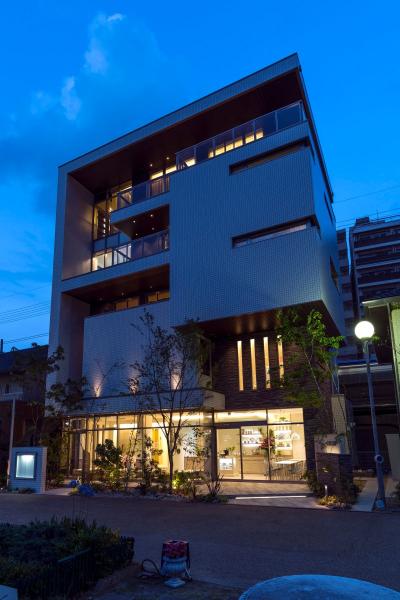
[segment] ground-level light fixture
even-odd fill
[[[385,491],[382,466],[383,458],[380,451],[376,415],[375,405],[370,364],[370,357],[369,344],[374,335],[375,330],[373,324],[368,321],[360,321],[355,327],[354,331],[356,336],[362,343],[367,373],[368,390],[374,446],[374,458],[376,467],[376,471],[378,483],[378,496],[376,504],[377,508],[385,508]]]

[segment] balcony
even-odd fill
[[[177,170],[182,170],[216,157],[222,154],[233,150],[273,134],[277,132],[305,121],[305,115],[302,103],[300,101],[283,108],[273,111],[248,122],[238,126],[181,151],[176,154],[176,162]]]
[[[117,210],[124,208],[133,204],[139,203],[169,191],[169,176],[164,176],[150,180],[134,186],[131,188],[118,193],[117,200]]]
[[[94,253],[92,259],[91,271],[95,271],[131,261],[134,261],[169,250],[169,231],[167,229],[162,231],[142,237],[117,247]]]
[[[170,174],[204,162],[225,153],[266,137],[303,122],[306,120],[302,102],[299,101],[261,116],[176,153],[176,163],[169,164],[168,168],[153,174],[154,178],[119,192],[117,198],[117,210],[139,203],[170,191]]]

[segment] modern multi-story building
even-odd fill
[[[60,167],[56,227],[50,342],[50,351],[60,344],[67,354],[57,378],[86,376],[92,391],[79,414],[66,415],[66,430],[70,437],[69,469],[90,468],[96,444],[108,438],[124,449],[133,431],[139,441],[147,434],[158,448],[165,451],[165,441],[151,415],[139,411],[127,388],[130,365],[142,355],[140,334],[135,326],[146,307],[162,327],[182,327],[188,318],[198,319],[206,336],[213,340],[213,360],[219,367],[211,376],[212,394],[199,387],[191,412],[187,415],[188,435],[192,426],[206,427],[212,434],[213,468],[234,479],[299,479],[306,462],[313,463],[314,412],[285,402],[277,373],[285,368],[285,348],[274,332],[277,312],[284,307],[319,308],[332,334],[343,329],[336,236],[331,190],[297,55],[292,55],[280,61],[84,155]],[[263,440],[273,435],[275,448],[267,461],[260,446]],[[183,450],[176,458],[176,469],[190,468],[190,458]],[[161,466],[166,466],[166,452],[160,455]]]

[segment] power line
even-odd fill
[[[350,197],[340,200],[334,202],[334,204],[342,203],[345,202],[365,197],[378,194],[384,192],[400,188],[400,184],[384,188],[381,189],[373,192],[370,192]]]
[[[0,312],[0,318],[17,313],[29,311],[39,309],[40,307],[49,306],[50,303],[47,299],[46,301],[42,301],[37,303],[32,304]]]
[[[14,292],[5,296],[1,296],[0,299],[0,301],[7,298],[12,297],[16,295],[27,295],[34,291],[35,291],[51,286],[51,282],[50,282],[45,285],[30,289],[31,290],[24,291]]]
[[[398,207],[385,211],[375,211],[375,212],[368,215],[363,215],[363,217],[377,217],[379,218],[381,216],[386,218],[393,217],[397,217],[397,215],[400,219],[400,214],[393,213],[393,211],[400,211],[400,207]],[[346,219],[339,221],[336,222],[336,225],[343,225],[351,223],[358,217],[356,216],[352,217],[350,217]],[[388,214],[388,213],[392,213],[393,214]]]
[[[46,310],[40,311],[33,313],[25,315],[23,315],[10,319],[6,319],[0,320],[0,324],[7,324],[17,322],[22,320],[49,315],[49,311],[47,308]]]
[[[6,311],[0,312],[0,324],[10,323],[22,320],[45,315],[49,313],[50,305],[50,301],[45,301]]]
[[[9,345],[14,343],[28,341],[34,339],[36,339],[49,336],[48,335],[48,333],[40,333],[42,334],[37,334],[30,336],[23,337],[10,340],[5,340],[4,343],[5,345]]]

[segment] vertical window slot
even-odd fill
[[[284,376],[284,364],[283,349],[283,345],[281,336],[278,336],[277,339],[278,358],[279,370],[279,374],[280,380],[282,380]]]
[[[251,338],[250,343],[251,365],[252,385],[252,389],[255,390],[257,389],[257,382],[256,367],[255,346],[255,340]]]
[[[266,389],[270,389],[271,387],[270,369],[269,350],[269,344],[268,337],[263,337],[264,353],[265,376]]]
[[[242,391],[244,390],[243,377],[243,369],[242,348],[242,341],[238,339],[237,344],[237,348],[238,368],[239,386],[239,390]]]

